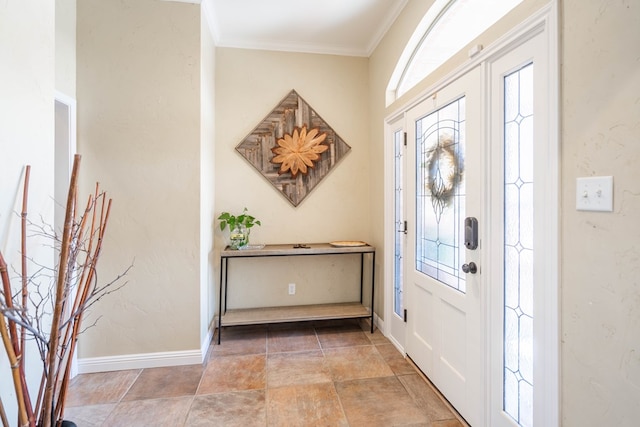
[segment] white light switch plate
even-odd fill
[[[589,177],[577,178],[576,193],[576,209],[586,211],[598,211],[613,212],[613,176],[603,176],[601,177]]]

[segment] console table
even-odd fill
[[[228,247],[221,251],[220,285],[218,319],[218,344],[220,344],[222,327],[244,325],[319,320],[355,318],[371,318],[371,333],[374,333],[374,300],[375,248],[367,244],[360,246],[334,246],[328,243],[317,244],[289,244],[267,245],[259,249],[249,249],[233,250]],[[360,254],[360,301],[356,302],[325,304],[272,307],[263,307],[244,309],[227,309],[227,293],[229,270],[229,259],[245,258],[337,255]],[[370,308],[363,305],[364,270],[365,266],[365,254],[370,254],[371,278],[371,297]]]

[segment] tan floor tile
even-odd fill
[[[101,427],[105,421],[116,406],[116,403],[107,404],[86,406],[82,406],[67,408],[65,411],[64,419],[74,422],[79,427]]]
[[[214,345],[210,356],[212,358],[219,356],[234,355],[262,354],[266,353],[267,328],[263,326],[252,326],[245,327],[243,326],[231,327],[225,327],[222,332],[220,345]]]
[[[269,329],[270,325],[266,324],[251,324],[249,325],[242,325],[230,327],[225,327],[223,334],[227,334],[227,336],[232,336],[235,334],[243,334],[251,332],[257,333],[260,332],[265,332]]]
[[[296,322],[291,322],[277,323],[269,324],[267,327],[268,331],[287,330],[302,330],[307,328],[311,328],[315,331],[314,325],[314,321],[298,321]]]
[[[382,427],[408,425],[417,425],[428,422],[427,418],[395,376],[390,377],[362,379],[335,383],[335,386],[350,425],[355,426]]]
[[[331,319],[329,320],[323,320],[313,321],[312,323],[315,329],[318,330],[323,328],[334,327],[357,328],[363,329],[361,325],[361,319]]]
[[[197,393],[198,395],[256,389],[264,389],[266,381],[266,354],[259,355],[233,356],[216,357],[212,358],[205,369]]]
[[[393,425],[396,427],[470,427],[466,424],[462,423],[456,419],[451,419],[453,420],[449,420],[430,422],[417,423],[398,425]]]
[[[447,406],[419,374],[415,373],[410,375],[404,375],[398,376],[399,380],[413,399],[422,410],[431,422],[455,420],[455,416]]]
[[[125,370],[125,371],[85,374],[77,376],[70,384],[67,402],[67,407],[93,405],[118,402],[124,396],[142,370]]]
[[[451,419],[453,420],[436,421],[432,423],[431,424],[432,427],[465,427],[465,424],[462,423],[456,419]]]
[[[267,390],[267,426],[275,426],[305,427],[310,426],[348,426],[347,422],[334,387],[332,383],[314,384],[275,388]]]
[[[208,427],[213,426],[236,427],[263,427],[266,425],[265,390],[251,390],[247,391],[214,394],[203,396],[196,396],[194,400],[186,422],[184,427]]]
[[[89,374],[84,374],[72,381],[65,418],[76,422],[79,427],[148,426],[294,426],[338,426],[469,427],[457,419],[455,414],[416,370],[379,331],[370,334],[367,323],[355,320],[337,321],[227,328],[223,333],[222,346],[212,345],[207,366],[188,366]]]
[[[365,332],[365,336],[370,340],[372,344],[380,345],[381,344],[391,344],[391,342],[383,335],[381,331],[376,329],[373,334],[369,331],[371,330],[365,329],[364,332]]]
[[[125,396],[123,397],[123,401],[157,398],[174,397],[190,395],[193,396],[197,389],[204,369],[202,365],[189,365],[187,366],[180,366],[144,369]]]
[[[379,352],[396,375],[415,374],[416,372],[414,367],[400,352],[393,344],[379,344],[375,346]]]
[[[314,329],[310,326],[302,327],[292,327],[270,328],[268,332],[267,349],[268,353],[275,353],[295,351],[318,350],[320,346]]]
[[[320,344],[323,349],[341,347],[361,346],[366,345],[371,345],[371,341],[367,337],[358,324],[349,324],[338,326],[320,327],[316,329],[317,334]]]
[[[283,353],[269,354],[267,358],[267,387],[271,388],[284,386],[317,383],[324,383],[332,381],[329,369],[325,361],[324,354],[320,351],[313,351],[309,352]]]
[[[186,419],[193,397],[182,397],[166,399],[154,399],[126,402],[122,402],[117,405],[104,423],[105,426],[114,427],[173,427],[183,425]]]
[[[394,373],[374,346],[362,346],[360,347],[353,347],[337,348],[324,350],[325,358],[330,370],[333,381],[343,381],[353,379],[392,376]]]

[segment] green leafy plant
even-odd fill
[[[237,216],[233,215],[228,212],[223,212],[218,218],[220,221],[220,229],[223,230],[228,226],[231,231],[240,226],[243,226],[248,229],[252,228],[255,225],[261,225],[261,222],[254,217],[248,214],[247,208],[245,207],[242,213]]]

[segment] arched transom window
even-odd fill
[[[436,0],[432,6],[425,15],[408,43],[398,63],[389,83],[387,94],[387,105],[405,93],[447,60],[481,34],[523,0]]]

